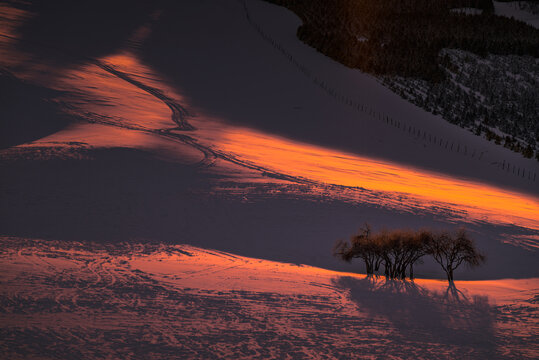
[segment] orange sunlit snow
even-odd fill
[[[425,207],[442,203],[450,209],[466,211],[472,219],[511,223],[518,223],[539,230],[539,201],[536,197],[506,190],[468,180],[450,177],[383,161],[292,141],[245,129],[236,131],[224,132],[218,144],[227,152],[235,153],[238,157],[287,174],[312,180],[323,183],[351,187],[359,187],[375,191],[404,194],[421,199]],[[379,202],[384,205],[382,198]]]

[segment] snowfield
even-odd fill
[[[296,39],[300,19],[285,9],[262,1],[201,0],[194,2],[179,2],[154,13],[114,50],[82,56],[58,51],[53,36],[42,43],[24,41],[22,26],[34,17],[10,3],[0,6],[0,91],[10,100],[0,102],[5,130],[0,149],[0,349],[9,358],[497,358],[539,358],[538,288],[539,210],[538,163],[478,137],[402,99],[375,78],[332,61]],[[456,273],[456,287],[448,287],[438,266],[428,259],[416,269],[415,283],[365,278],[361,262],[341,263],[330,254],[335,240],[351,236],[366,221],[375,228],[454,228],[465,225],[487,258],[486,265],[473,271],[461,267]]]
[[[501,16],[512,17],[516,19],[524,22],[536,28],[539,28],[539,14],[530,11],[526,11],[524,7],[521,9],[519,4],[525,5],[525,3],[529,3],[537,9],[537,5],[532,1],[521,1],[505,2],[493,1],[495,9],[495,13]]]
[[[102,245],[43,241],[18,238],[3,238],[0,268],[2,287],[0,291],[0,349],[7,358],[94,358],[98,357],[131,358],[376,358],[500,358],[537,359],[539,328],[537,322],[539,279],[487,281],[457,281],[454,288],[448,288],[444,281],[418,280],[414,282],[390,281],[306,266],[266,261],[183,245],[176,246],[140,244]]]

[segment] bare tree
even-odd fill
[[[350,241],[338,241],[335,245],[333,251],[334,255],[348,262],[355,258],[361,258],[365,262],[368,277],[379,271],[380,266],[384,265],[384,274],[387,278],[396,279],[406,279],[406,271],[409,267],[410,273],[410,278],[413,279],[413,265],[423,256],[427,253],[426,246],[432,237],[431,233],[424,231],[415,232],[407,230],[382,231],[377,234],[372,234],[370,226],[367,223],[364,228],[360,230],[358,234],[351,237]]]
[[[456,231],[454,235],[446,231],[437,233],[426,230],[415,231],[405,230],[382,231],[376,234],[372,234],[370,226],[366,224],[357,234],[351,237],[349,241],[338,241],[335,245],[333,251],[334,255],[348,262],[355,258],[363,259],[366,267],[367,275],[370,276],[379,271],[380,266],[384,265],[384,275],[389,279],[405,279],[408,268],[410,280],[414,278],[414,264],[421,261],[422,257],[430,254],[446,273],[448,281],[452,283],[454,279],[454,272],[462,263],[472,267],[477,266],[485,261],[485,257],[476,248],[474,243],[463,229]]]
[[[427,254],[427,246],[432,240],[433,234],[429,231],[425,230],[421,230],[413,236],[406,244],[407,257],[406,260],[409,267],[409,276],[412,281],[414,278],[413,265],[417,262],[423,263],[422,262],[421,258]]]
[[[358,234],[351,237],[349,242],[341,240],[337,241],[333,249],[333,254],[345,261],[349,262],[354,258],[359,258],[363,259],[366,267],[367,275],[369,276],[374,274],[375,269],[377,270],[380,263],[379,256],[376,245],[370,235],[371,233],[371,229],[369,225],[365,223],[365,227],[361,229]]]
[[[410,275],[410,279],[413,279],[413,265],[423,257],[426,253],[426,246],[431,237],[430,233],[423,231],[416,232],[408,230],[394,230],[390,232],[383,231],[373,237],[377,246],[378,251],[385,267],[385,276],[393,279],[397,278],[406,279],[406,271],[409,267]]]
[[[432,256],[437,263],[441,265],[447,276],[448,280],[451,284],[454,280],[454,270],[458,268],[463,263],[473,267],[477,266],[485,262],[485,256],[478,251],[472,239],[468,237],[467,232],[463,229],[459,229],[454,236],[446,231],[433,236],[427,244],[427,253]]]

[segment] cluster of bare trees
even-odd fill
[[[334,255],[348,262],[355,258],[361,258],[364,262],[369,276],[379,272],[383,266],[383,272],[386,277],[392,279],[405,279],[408,270],[410,280],[414,278],[413,268],[415,263],[421,263],[424,256],[429,255],[440,265],[445,272],[450,283],[454,281],[454,272],[462,263],[473,267],[482,264],[486,258],[476,248],[472,240],[462,228],[454,233],[446,232],[435,232],[428,230],[413,231],[409,230],[403,230],[383,231],[373,234],[368,224],[357,234],[351,237],[349,241],[338,240],[334,248]]]

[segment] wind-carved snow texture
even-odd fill
[[[431,223],[422,217],[433,215],[436,219],[445,221],[446,223],[467,222],[469,226],[477,227],[489,226],[489,219],[480,214],[471,215],[470,211],[461,207],[457,204],[453,204],[454,198],[444,201],[426,201],[404,192],[399,193],[395,188],[403,178],[404,173],[398,169],[381,168],[377,167],[370,169],[370,165],[376,164],[378,160],[358,161],[363,159],[353,157],[349,154],[336,153],[328,154],[331,149],[326,148],[319,152],[315,152],[312,147],[297,147],[297,143],[291,141],[276,143],[274,138],[267,134],[256,133],[257,137],[249,138],[250,143],[240,141],[232,136],[226,144],[222,141],[223,135],[237,134],[242,132],[226,123],[213,124],[212,132],[205,133],[206,127],[214,120],[203,115],[197,116],[199,109],[192,111],[189,102],[168,86],[166,81],[155,73],[149,65],[144,65],[136,55],[131,52],[121,52],[102,58],[93,60],[59,75],[58,84],[48,86],[58,86],[60,92],[68,94],[61,105],[65,106],[66,112],[73,114],[76,119],[86,121],[91,124],[77,123],[82,129],[72,137],[65,136],[65,132],[60,132],[51,136],[56,140],[46,138],[30,144],[25,144],[2,151],[2,157],[6,165],[6,169],[10,169],[12,165],[12,160],[21,160],[20,154],[28,150],[28,159],[34,160],[49,159],[64,159],[58,154],[65,154],[65,158],[72,159],[77,159],[77,154],[81,156],[94,159],[93,165],[85,163],[68,165],[73,168],[77,166],[93,166],[100,163],[105,153],[112,158],[114,151],[99,152],[96,148],[101,147],[138,147],[124,145],[121,141],[142,135],[150,137],[161,146],[166,142],[185,145],[182,149],[173,148],[174,152],[180,157],[185,155],[185,148],[190,148],[196,153],[200,151],[197,164],[207,170],[217,172],[223,170],[220,166],[224,164],[230,167],[216,175],[220,178],[218,184],[212,189],[195,189],[200,193],[216,195],[217,198],[227,198],[231,203],[236,201],[247,202],[260,202],[261,205],[271,199],[287,202],[293,200],[317,203],[346,202],[350,203],[355,206],[348,211],[358,212],[366,207],[368,211],[360,216],[361,220],[355,215],[349,226],[355,229],[358,221],[375,221],[382,225],[382,220],[377,218],[371,210],[375,207],[381,207],[395,212],[390,216],[391,221],[395,221],[395,217],[405,214],[414,215],[417,219],[422,218],[421,225],[415,222],[413,226],[424,226]],[[44,192],[51,195],[51,202],[47,204],[43,201],[44,194],[34,194],[30,191],[24,190],[23,171],[16,166],[16,171],[5,171],[16,175],[12,178],[4,178],[3,187],[10,190],[5,193],[3,210],[4,228],[19,234],[23,231],[22,235],[42,236],[36,228],[43,230],[42,225],[37,226],[27,225],[23,219],[33,219],[27,221],[35,221],[35,216],[40,217],[48,212],[51,207],[61,207],[61,218],[70,218],[73,214],[77,220],[72,225],[65,222],[62,230],[56,229],[51,231],[55,234],[61,231],[66,232],[66,228],[71,229],[71,235],[78,239],[82,236],[88,236],[88,231],[74,232],[74,224],[89,224],[91,221],[85,213],[84,207],[74,209],[63,203],[58,203],[54,196],[64,191],[53,186]],[[500,240],[528,250],[533,250],[537,248],[537,234],[535,213],[525,215],[525,220],[535,229],[526,229],[521,219],[509,220],[507,206],[504,202],[502,211],[487,209],[491,214],[502,215],[503,224],[499,233],[480,236],[480,241],[491,241],[496,243]],[[172,198],[176,199],[179,204],[187,203],[194,204],[195,213],[205,219],[205,214],[215,210],[204,210],[199,204],[181,197],[178,193],[176,187],[162,189],[166,194],[165,198],[157,197],[151,201],[157,208],[170,207],[172,213],[183,212],[176,205],[172,205]],[[412,132],[426,138],[425,143],[438,140],[424,131],[416,133],[416,129],[405,128],[402,123],[391,118],[377,119],[381,115],[362,106],[363,111],[371,111],[371,116],[384,126],[391,126],[401,134],[412,136]],[[324,266],[331,262],[324,258],[331,258],[328,249],[336,236],[342,236],[343,229],[335,225],[338,235],[328,232],[324,235],[317,235],[319,242],[325,236],[323,245],[318,248],[310,246],[313,252],[317,254],[317,259],[325,259],[315,264]],[[269,48],[268,41],[280,52],[276,56],[281,60],[282,55],[289,54],[285,66],[290,68],[289,61],[295,65],[294,71],[301,66],[287,50],[266,36],[263,41],[256,33],[253,37],[263,47],[272,52],[274,48]],[[236,152],[225,145],[237,144],[236,148],[246,148],[254,143],[269,139],[273,141],[266,148],[274,148],[285,149],[280,153],[274,154],[258,153],[255,149],[249,148],[247,152]],[[276,157],[280,159],[301,158],[307,153],[311,156],[306,171],[297,171],[301,164],[291,163],[277,164],[264,162],[267,158]],[[499,269],[489,275],[497,277],[510,271],[519,276],[534,276],[533,269],[529,268],[523,272],[524,266],[529,260],[524,261],[520,258],[518,271],[514,265],[508,270]],[[120,229],[121,234],[137,235],[132,226],[125,225],[130,222],[134,211],[130,210],[117,217],[117,221],[123,223],[114,230]],[[78,185],[85,192],[91,189],[101,194],[105,191],[90,182],[88,176],[84,176]],[[367,180],[374,179],[380,184],[385,183],[394,184],[392,189],[382,191],[371,188],[365,184]],[[445,147],[455,148],[455,152],[473,157],[474,153],[468,147],[457,144],[444,143]],[[158,218],[154,218],[145,211],[141,211],[141,216],[137,221],[142,219],[150,224],[145,227],[150,228],[164,220]],[[318,89],[319,87],[325,90],[324,97],[333,91],[327,86],[326,82],[315,81],[313,85],[310,81],[307,86]],[[312,178],[321,169],[331,168],[338,171],[327,178]],[[133,179],[129,179],[129,184],[134,184],[135,192],[148,191],[137,186],[148,185],[141,176],[137,176],[138,183]],[[88,136],[105,140],[93,148],[83,142]],[[113,201],[118,197],[108,197],[106,201],[97,205],[107,208],[117,208]],[[358,180],[351,186],[343,186],[341,180],[350,174]],[[137,156],[121,154],[121,164],[129,164]],[[250,8],[237,7],[233,12],[242,18],[250,13],[244,12]],[[232,173],[241,174],[238,178],[244,175],[243,169],[252,172],[234,183],[235,179],[227,177]],[[43,166],[37,162],[30,162],[25,163],[27,174],[32,174],[34,165]],[[187,175],[179,170],[175,173],[174,181],[179,182]],[[162,233],[169,232],[176,233],[172,228],[165,228],[161,223],[158,227]],[[461,192],[469,185],[458,182],[458,186],[451,186]],[[107,175],[114,172],[115,177],[121,175],[113,171],[119,168],[115,165],[106,170]],[[102,238],[112,239],[111,231],[102,231]],[[55,177],[59,172],[40,172],[42,178],[47,177],[45,173]],[[425,176],[429,179],[429,174],[419,173],[417,180],[423,181]],[[154,170],[163,164],[154,159],[152,166]],[[72,172],[66,172],[65,177],[72,178],[80,176]],[[345,212],[338,214],[333,214],[331,222],[343,216]],[[441,194],[449,188],[445,182],[440,189]],[[498,254],[505,254],[507,250],[499,248],[494,252]],[[203,182],[212,176],[198,174]],[[395,139],[387,134],[383,134],[391,144]],[[230,228],[225,227],[229,239],[236,237],[229,232]],[[430,177],[428,189],[433,189],[434,181]],[[65,149],[54,152],[56,147],[60,145],[65,145]],[[76,193],[71,184],[64,190]],[[319,161],[323,158],[329,158],[323,167]],[[404,226],[410,226],[412,220],[409,216]],[[257,28],[257,32],[265,35],[264,28]],[[518,179],[532,184],[534,179],[522,179]],[[408,181],[417,187],[421,187],[417,181]],[[315,257],[310,254],[302,254],[310,260]],[[91,208],[96,206],[96,202],[91,202],[87,205]],[[94,235],[100,231],[92,226],[92,232]],[[224,242],[220,246],[227,250],[228,243]],[[288,256],[282,247],[280,256]],[[278,235],[282,242],[287,242],[282,235]],[[107,137],[111,131],[117,131],[113,136]],[[488,196],[489,199],[498,198],[500,194],[493,196]],[[341,163],[344,158],[348,159],[350,163]],[[245,27],[253,30],[247,21]],[[164,177],[172,178],[170,171]],[[488,270],[499,266],[494,263]],[[459,179],[452,179],[454,183],[448,185],[454,185]],[[205,220],[198,223],[202,228]],[[98,175],[96,185],[101,183]],[[516,169],[517,176],[523,173]],[[184,226],[193,226],[192,221]],[[348,100],[340,96],[341,102]],[[56,179],[52,183],[57,184],[60,180]],[[406,153],[404,147],[399,153]],[[33,216],[27,209],[33,209]],[[500,239],[500,232],[506,234]],[[503,201],[508,200],[503,193]],[[154,148],[148,147],[153,154]],[[432,148],[439,148],[434,143]],[[297,222],[292,228],[297,229]],[[159,142],[154,139],[167,140]],[[34,188],[33,184],[25,186]],[[26,195],[17,196],[19,192]],[[236,214],[239,219],[244,216]],[[369,216],[375,220],[367,220]],[[246,255],[254,255],[246,251]],[[476,159],[482,155],[476,154]],[[295,244],[301,240],[295,239]],[[232,166],[236,167],[227,172]],[[336,104],[340,108],[343,104]],[[281,204],[276,207],[287,206]],[[350,235],[346,229],[346,236]],[[524,203],[522,208],[527,207]],[[246,133],[244,128],[242,134]],[[282,212],[278,209],[276,213]],[[46,220],[44,224],[50,223]],[[23,212],[18,215],[18,211]],[[81,197],[78,193],[77,198]]]
[[[120,146],[116,141],[144,134],[184,145],[202,153],[201,159],[197,164],[206,167],[214,166],[217,160],[228,165],[238,165],[234,171],[238,168],[256,173],[257,187],[261,183],[292,182],[283,186],[269,187],[271,192],[295,192],[305,200],[348,201],[358,206],[362,204],[381,205],[392,210],[417,214],[433,214],[448,221],[466,221],[484,223],[484,215],[470,217],[469,211],[453,204],[454,198],[444,201],[426,201],[396,190],[397,181],[403,178],[403,172],[386,168],[367,171],[365,163],[359,162],[360,158],[349,158],[356,166],[348,169],[348,164],[337,162],[343,159],[343,153],[334,153],[328,156],[328,148],[320,153],[314,153],[312,148],[292,148],[297,145],[291,141],[279,143],[280,149],[286,149],[287,153],[277,153],[277,158],[300,157],[306,152],[315,154],[309,159],[317,168],[308,168],[303,172],[297,172],[296,164],[274,164],[263,161],[275,154],[257,153],[241,153],[228,150],[223,147],[235,142],[240,147],[251,145],[232,137],[227,145],[221,141],[223,136],[239,131],[223,124],[213,125],[218,130],[205,137],[204,128],[212,119],[202,116],[197,120],[184,98],[174,93],[163,78],[158,76],[133,53],[120,53],[91,61],[61,74],[59,82],[59,90],[71,95],[62,105],[78,119],[89,122],[77,136],[62,143],[69,148],[66,153],[82,149],[89,153],[82,140],[88,133],[89,127],[94,127],[94,138],[107,138],[108,129],[127,131],[116,135],[112,142],[100,146],[109,147]],[[424,143],[438,149],[438,137],[389,117],[382,117],[381,113],[334,92],[326,82],[314,77],[314,83],[308,87],[319,87],[342,102],[360,112],[366,112],[384,126],[391,126],[401,135],[424,137]],[[271,43],[279,52],[279,60],[284,54],[295,70],[300,69],[307,77],[313,75],[287,49],[272,39],[272,35],[254,21],[260,17],[260,11],[256,12],[257,17],[251,17],[250,7],[240,1],[238,8],[232,9],[237,16],[248,19],[244,25],[248,28],[254,27],[260,36],[253,36],[262,48],[268,48],[267,43]],[[1,152],[5,159],[18,154],[29,148],[36,151],[29,157],[38,160],[42,154],[46,159],[50,147],[56,146],[60,142],[45,139],[34,144],[23,145]],[[443,145],[458,153],[478,160],[484,152],[477,153],[467,146],[446,141]],[[388,182],[395,185],[389,191],[378,191],[363,184],[370,178],[376,177],[378,183]],[[344,170],[331,177],[312,178],[320,168],[327,168],[328,164]],[[260,187],[253,192],[245,183],[235,189],[244,186],[243,194],[233,194],[240,198],[260,198],[260,189],[265,191],[268,187]],[[535,179],[531,172],[516,169],[516,175],[524,182],[533,183]],[[536,245],[535,230],[529,238],[515,243],[533,249]],[[344,186],[342,180],[347,172],[359,179],[350,186]],[[327,157],[331,159],[322,167],[318,157]],[[536,227],[533,213],[524,217]],[[227,192],[231,186],[222,183],[218,187]],[[152,99],[139,106],[142,96]],[[259,133],[250,142],[261,140],[263,136]],[[509,216],[505,214],[503,219],[506,223]],[[270,141],[268,148],[277,143]],[[511,219],[509,223],[521,223]],[[63,139],[61,131],[57,138]],[[444,186],[440,194],[448,189]],[[462,192],[460,182],[457,188]],[[433,189],[432,178],[429,185]],[[388,137],[388,142],[395,140]]]
[[[8,358],[94,358],[98,357],[141,358],[355,358],[376,357],[413,358],[536,358],[538,342],[536,281],[457,282],[455,287],[447,287],[444,282],[418,280],[414,283],[373,279],[304,266],[266,261],[183,245],[137,244],[102,245],[33,240],[18,238],[2,238],[0,256],[0,351]]]
[[[435,213],[448,219],[464,219],[474,211],[454,209],[447,202],[418,200],[409,194],[401,193],[394,189],[390,194],[356,186],[330,185],[338,178],[324,179],[308,177],[309,172],[296,172],[285,167],[275,167],[247,154],[240,154],[227,150],[223,144],[211,144],[220,136],[234,132],[234,129],[221,124],[220,134],[204,141],[199,138],[204,137],[205,127],[211,120],[205,119],[201,121],[189,112],[179,99],[157,87],[165,84],[155,84],[157,77],[142,65],[130,67],[122,64],[138,63],[136,57],[132,54],[125,53],[94,61],[68,77],[67,79],[84,77],[91,81],[83,86],[80,80],[79,84],[82,94],[63,100],[64,106],[79,119],[87,122],[139,133],[144,133],[172,142],[184,144],[203,154],[202,158],[197,165],[205,167],[214,166],[217,159],[238,166],[244,170],[254,171],[260,176],[274,180],[291,182],[310,186],[297,193],[307,198],[316,193],[331,193],[333,200],[339,199],[347,202],[376,204],[402,211],[413,212],[420,209]],[[106,81],[106,87],[117,87],[123,91],[123,95],[102,93],[96,98],[84,94],[84,88],[92,89],[102,81]],[[150,99],[138,101],[146,105],[140,109],[132,103],[131,97],[139,97],[143,95]],[[17,148],[2,153],[9,156],[10,152],[19,157],[21,149]],[[154,110],[156,120],[148,121],[146,112]],[[68,140],[64,144],[80,151],[78,144]],[[197,130],[190,122],[196,120],[202,129]],[[46,146],[38,153],[50,154]],[[56,145],[56,141],[51,142],[44,140],[42,144]],[[292,142],[279,145],[284,148],[292,146]],[[366,173],[368,164],[364,164],[360,170]],[[105,136],[109,129],[102,129],[101,137]],[[158,106],[166,105],[165,111],[159,111]],[[101,102],[107,106],[95,106],[92,104]],[[79,135],[84,136],[88,129],[84,129]],[[337,162],[340,156],[336,155],[332,162]],[[295,154],[289,151],[283,158]],[[303,150],[296,151],[299,158]],[[244,142],[242,146],[246,148],[250,145]],[[383,172],[393,171],[387,167]],[[293,187],[281,188],[290,191]],[[112,111],[116,105],[120,109]],[[64,84],[62,88],[70,89]],[[313,161],[319,162],[314,156]],[[126,115],[120,110],[127,111]],[[34,147],[33,152],[39,150]],[[361,159],[356,159],[357,164]]]
[[[16,146],[2,152],[2,232],[20,237],[0,238],[0,350],[6,358],[287,358],[425,357],[537,358],[537,279],[458,283],[448,290],[444,281],[418,280],[413,284],[392,282],[309,267],[255,259],[184,245],[163,245],[158,242],[184,243],[259,257],[361,271],[361,264],[336,264],[329,251],[335,236],[348,236],[358,222],[370,217],[379,226],[390,223],[416,227],[434,223],[432,213],[447,222],[464,220],[465,211],[438,203],[422,203],[394,193],[331,184],[290,173],[291,167],[272,167],[220,148],[219,137],[203,136],[210,119],[197,117],[193,105],[166,86],[168,78],[159,78],[135,56],[95,57],[73,67],[54,69],[66,114],[74,116],[73,126],[32,143]],[[482,220],[474,225],[492,261],[475,278],[498,278],[502,276],[533,277],[537,232],[511,224],[496,226]],[[318,79],[303,89],[325,90],[322,107],[331,107],[327,92],[340,102],[333,110],[336,114],[344,104],[398,134],[412,133],[402,123],[335,93],[326,81]],[[169,141],[197,153],[198,165],[160,160],[156,149]],[[229,4],[223,7],[229,27],[239,26],[234,40],[243,46],[241,34],[254,29],[244,21],[245,9]],[[231,180],[213,171],[223,164],[256,173],[251,183]],[[259,50],[266,61],[267,41],[251,36],[260,47],[245,59],[233,58],[243,68]],[[1,56],[9,70],[21,70],[21,57]],[[255,99],[238,96],[233,101],[242,114],[244,104]],[[140,136],[153,139],[142,152],[135,141]],[[514,246],[500,244],[500,229],[508,233]],[[200,30],[221,24],[195,18]],[[202,67],[182,65],[177,68],[200,75]],[[185,21],[180,16],[191,16],[172,11],[175,26]],[[214,124],[214,131],[223,134],[234,130]],[[26,92],[25,105],[31,107],[33,92]],[[392,142],[395,138],[382,131],[379,135]],[[297,89],[293,79],[284,86]],[[139,243],[149,238],[158,244]],[[41,67],[29,60],[28,68]],[[28,158],[16,157],[27,150]],[[222,90],[218,81],[210,84]],[[282,124],[291,121],[287,113]],[[295,154],[307,152],[301,146]],[[30,240],[38,236],[49,240]],[[510,234],[520,235],[513,241]]]

